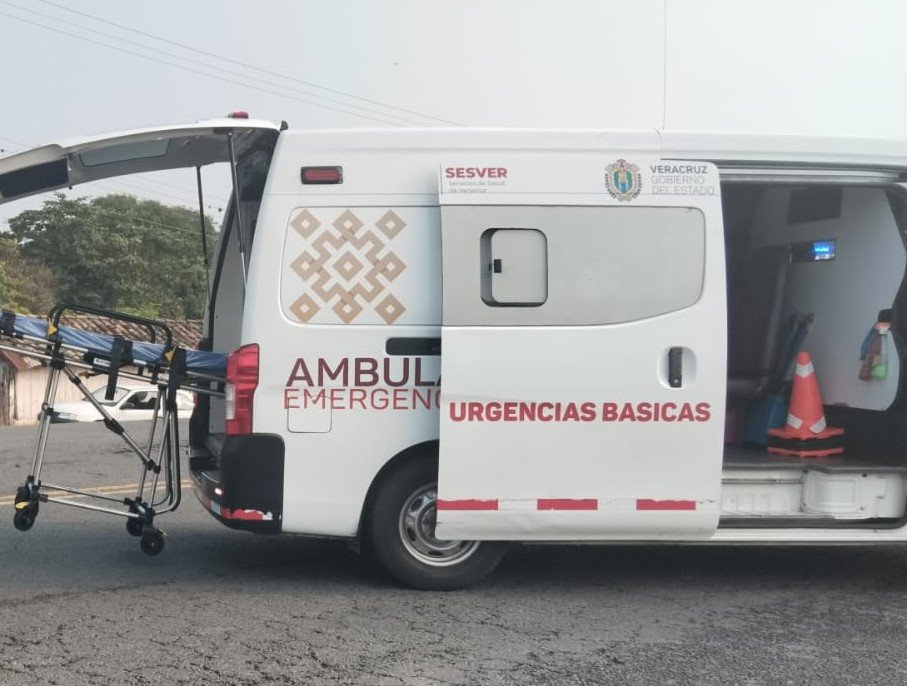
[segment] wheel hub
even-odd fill
[[[435,531],[437,520],[436,502],[437,498],[437,484],[431,483],[416,489],[406,500],[400,514],[399,523],[399,533],[404,546],[411,555],[422,563],[434,566],[448,566],[459,563],[472,555],[479,546],[479,541],[444,540],[436,538]]]

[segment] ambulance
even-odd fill
[[[260,533],[292,533],[353,540],[399,582],[422,589],[450,589],[474,583],[495,569],[509,542],[888,543],[907,540],[907,420],[901,369],[905,315],[907,141],[640,131],[636,132],[448,129],[292,130],[240,115],[191,125],[141,130],[34,149],[0,164],[0,193],[5,201],[65,186],[138,172],[226,163],[235,187],[212,261],[202,349],[229,354],[224,397],[200,398],[190,423],[190,465],[195,494],[212,515],[229,527]],[[800,423],[809,430],[786,455],[770,451],[773,437]],[[818,414],[804,421],[791,395],[799,393]]]

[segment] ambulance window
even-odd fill
[[[443,273],[444,277],[442,315],[444,325],[516,325],[537,326],[598,325],[630,322],[673,312],[693,305],[701,296],[705,271],[705,218],[698,209],[673,207],[509,206],[460,206],[442,208]]]
[[[547,242],[544,232],[536,229],[498,228],[484,231],[481,241],[484,270],[482,285],[482,299],[490,306],[512,306],[535,307],[542,305],[548,298]]]
[[[106,164],[166,156],[170,143],[169,139],[156,140],[117,144],[90,150],[80,153],[79,158],[83,166],[90,167]]]

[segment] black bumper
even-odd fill
[[[217,455],[207,448],[191,448],[190,469],[195,493],[202,505],[217,519],[228,527],[264,533],[277,533],[281,530],[284,468],[284,445],[281,436],[265,434],[254,434],[247,436],[226,436]]]

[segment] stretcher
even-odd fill
[[[171,330],[164,322],[65,301],[54,307],[45,319],[3,310],[0,316],[0,349],[35,358],[47,364],[49,371],[40,415],[32,469],[15,494],[14,526],[21,531],[31,530],[42,503],[55,503],[125,517],[127,533],[140,538],[141,550],[150,555],[158,554],[164,547],[164,534],[156,525],[156,517],[177,510],[181,500],[177,390],[182,389],[222,398],[227,355],[187,349],[174,344]],[[43,481],[41,476],[60,378],[66,378],[100,414],[107,429],[121,438],[142,463],[135,496],[121,498]],[[112,400],[119,377],[138,380],[157,387],[149,436],[142,442],[133,437],[86,387],[80,375],[107,376],[106,399]],[[60,325],[64,314],[85,314],[135,325],[144,333],[144,340],[134,340],[90,330]],[[49,490],[105,503],[101,505],[52,494]]]

